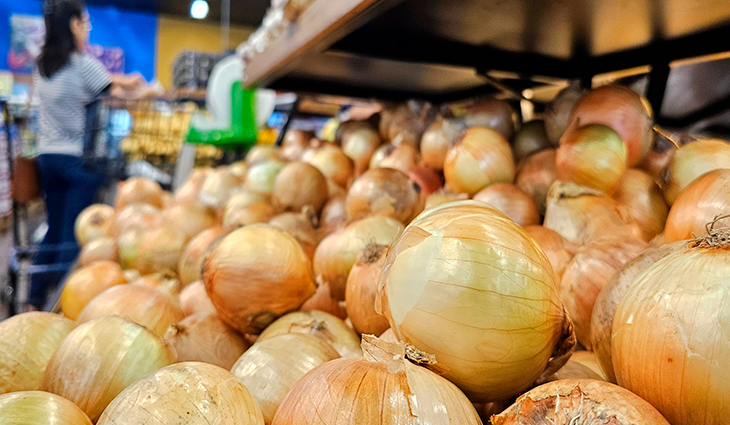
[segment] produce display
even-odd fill
[[[538,119],[521,124],[509,102],[481,98],[461,105],[385,104],[373,119],[329,124],[322,134],[290,129],[281,146],[254,146],[242,161],[213,168],[196,168],[173,194],[140,177],[120,182],[114,205],[92,205],[78,216],[74,231],[82,248],[78,268],[65,280],[58,313],[25,313],[0,322],[0,423],[46,423],[35,418],[59,417],[53,424],[380,425],[630,425],[719,425],[728,423],[730,400],[730,269],[730,143],[717,139],[702,139],[680,145],[655,130],[646,100],[628,88],[611,85],[586,91],[572,85],[561,91]]]

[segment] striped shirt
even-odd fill
[[[83,152],[83,140],[86,121],[85,112],[86,106],[96,99],[111,83],[111,76],[101,63],[90,54],[73,53],[65,67],[58,71],[49,79],[41,76],[37,69],[34,74],[34,94],[39,102],[39,133],[37,141],[39,154],[64,154],[81,156]]]

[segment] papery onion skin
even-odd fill
[[[272,145],[256,145],[249,150],[245,158],[246,163],[251,166],[259,163],[273,160],[277,161],[281,159],[278,149]]]
[[[97,261],[116,261],[118,257],[118,251],[116,239],[105,237],[92,240],[83,247],[79,255],[78,261],[81,266],[86,266]]]
[[[56,314],[44,312],[30,312],[11,317],[0,322],[0,333],[3,337],[0,341],[0,394],[18,391],[36,390],[40,389],[46,369],[52,355],[60,345],[62,341],[75,327],[75,322]]]
[[[272,226],[286,231],[298,241],[309,258],[313,259],[314,253],[319,240],[317,232],[312,222],[317,220],[313,210],[307,210],[300,213],[287,212],[279,214],[270,219],[268,224]]]
[[[129,387],[112,402],[99,420],[98,425],[132,425],[157,423],[162,424],[183,423],[187,425],[235,424],[239,425],[265,425],[261,410],[247,388],[236,379],[230,372],[217,366],[198,362],[183,362],[166,367],[146,376]]]
[[[163,190],[157,182],[139,177],[132,177],[123,182],[117,191],[115,199],[115,206],[118,211],[128,205],[134,203],[147,203],[159,208],[163,208]]]
[[[204,284],[200,281],[196,281],[185,287],[179,295],[180,305],[186,317],[199,312],[215,312],[215,308],[207,295]]]
[[[137,259],[134,265],[143,275],[168,270],[173,271],[177,269],[178,265],[188,241],[185,234],[181,232],[175,227],[175,223],[167,223],[161,227],[146,234],[139,245]]]
[[[408,223],[423,210],[423,205],[420,195],[420,187],[409,179],[407,175],[398,170],[386,168],[377,168],[366,172],[355,180],[349,190],[346,199],[346,206],[348,217],[357,219],[376,214],[388,216],[404,223]]]
[[[558,372],[547,378],[547,382],[568,379],[589,379],[609,382],[607,378],[600,367],[595,355],[589,351],[577,351],[572,354],[570,359]]]
[[[506,140],[497,132],[488,128],[474,127],[465,131],[460,138],[449,150],[444,165],[444,174],[447,186],[452,190],[472,196],[485,187],[497,183],[514,181],[515,167],[510,147]]]
[[[225,235],[232,231],[232,227],[219,226],[208,229],[201,232],[188,243],[180,259],[177,270],[183,287],[196,281],[200,280],[202,266],[206,256],[215,244],[218,241]]]
[[[556,156],[556,151],[553,149],[549,149],[534,154],[524,159],[518,166],[515,181],[515,185],[532,198],[541,214],[545,214],[547,195],[550,187],[557,179],[557,172],[555,164]]]
[[[126,280],[120,266],[114,262],[108,261],[98,261],[88,266],[80,268],[73,273],[68,279],[65,285],[62,293],[60,302],[62,311],[64,315],[72,320],[76,320],[83,309],[93,298],[110,287],[126,283]]]
[[[175,225],[179,232],[183,234],[186,240],[190,240],[201,232],[209,228],[214,227],[217,223],[215,210],[196,204],[189,204],[185,205],[176,205],[163,211],[162,217],[165,223],[171,223]]]
[[[275,180],[272,196],[272,202],[281,210],[290,210],[298,212],[305,208],[310,208],[318,212],[322,207],[328,198],[328,194],[327,181],[324,175],[315,167],[311,165],[299,162],[295,162],[285,166],[277,176]]]
[[[580,246],[569,241],[564,238],[557,233],[540,225],[533,225],[525,227],[525,231],[536,241],[548,258],[558,281],[561,279],[566,266]]]
[[[279,406],[296,382],[310,371],[320,365],[340,357],[336,350],[328,343],[312,335],[298,334],[283,334],[257,343],[237,360],[231,371],[249,390],[257,401],[262,410],[266,424],[270,424]]]
[[[346,206],[346,196],[338,196],[330,199],[325,205],[320,215],[318,232],[321,238],[323,238],[336,230],[348,221]]]
[[[343,320],[347,318],[347,312],[341,301],[339,301],[332,297],[331,291],[327,283],[325,282],[319,284],[315,293],[303,303],[299,310],[304,312],[316,310],[325,312],[333,315]]]
[[[115,316],[110,316],[80,325],[65,338],[50,360],[44,379],[42,389],[59,395],[72,401],[84,411],[92,421],[96,421],[110,402],[127,387],[150,372],[166,366],[174,361],[174,355],[163,341],[149,330]]]
[[[163,222],[161,211],[157,208],[149,204],[140,203],[130,204],[118,211],[110,225],[109,236],[119,236],[123,233],[129,230],[153,230],[159,227]]]
[[[718,169],[730,169],[730,143],[723,140],[708,139],[695,141],[682,146],[677,150],[662,174],[665,201],[671,206],[677,198],[689,184],[705,173]]]
[[[583,94],[584,90],[579,85],[575,84],[567,87],[560,91],[554,99],[545,107],[544,120],[545,130],[549,140],[555,147],[559,146],[559,141],[568,126],[572,109]]]
[[[343,136],[342,145],[343,152],[353,161],[355,173],[358,176],[368,169],[371,157],[380,145],[381,141],[380,137],[376,131],[368,127],[361,127],[348,132]]]
[[[216,365],[228,370],[233,366],[236,361],[250,346],[237,331],[226,324],[214,313],[202,312],[187,317],[178,323],[170,326],[164,334],[164,339],[176,351],[177,362],[198,361]]]
[[[669,425],[662,415],[647,402],[631,392],[610,383],[588,379],[567,379],[548,383],[531,390],[518,398],[515,404],[491,419],[492,425],[516,425],[529,423],[536,425],[567,425],[597,423],[603,423],[655,425]]]
[[[464,120],[467,127],[484,127],[489,128],[501,134],[504,138],[509,140],[515,132],[515,121],[516,115],[509,103],[497,99],[489,98],[483,99],[477,101],[469,108]]]
[[[47,425],[93,425],[88,417],[80,408],[70,401],[57,395],[41,391],[21,391],[0,396],[0,425],[42,424]]]
[[[378,167],[383,168],[391,168],[399,170],[405,173],[411,168],[419,163],[420,157],[418,151],[415,147],[408,145],[403,145],[392,148],[394,149],[387,151],[387,155],[378,163]],[[373,168],[371,163],[371,168]]]
[[[283,162],[273,161],[266,161],[255,164],[249,170],[245,179],[244,188],[253,191],[270,195],[273,191],[276,177],[281,170],[286,166]]]
[[[339,147],[333,146],[325,146],[317,151],[312,158],[310,164],[319,169],[325,177],[329,178],[342,187],[348,186],[354,174],[354,166],[352,161]]]
[[[495,209],[475,201],[463,201],[444,205],[423,213],[408,226],[401,237],[391,247],[380,277],[379,301],[381,310],[388,319],[398,338],[412,344],[421,351],[435,355],[440,365],[446,368],[445,377],[455,383],[475,402],[506,399],[528,388],[546,370],[555,371],[564,364],[575,345],[571,323],[560,300],[559,287],[548,259],[532,238],[518,225]],[[531,343],[519,344],[515,338],[524,339]],[[559,354],[551,360],[554,350]]]
[[[548,139],[543,120],[534,120],[523,124],[514,137],[511,143],[516,163],[528,157],[543,150],[551,148],[552,144]]]
[[[276,213],[276,211],[272,205],[267,202],[257,202],[237,210],[231,210],[227,209],[223,217],[222,224],[225,226],[235,226],[235,227],[258,223],[265,223],[271,219]]]
[[[380,272],[386,257],[387,246],[371,244],[359,253],[358,260],[353,266],[348,277],[345,296],[347,315],[350,319],[356,331],[362,334],[380,335],[389,328],[388,319],[376,312],[375,307]]]
[[[730,227],[730,220],[727,216],[730,212],[730,169],[722,169],[712,171],[703,175],[688,185],[673,204],[668,215],[664,234],[667,242],[689,239],[695,236],[701,236],[707,233],[708,223],[715,221],[714,228],[718,229]]]
[[[521,226],[538,225],[541,221],[540,214],[535,203],[532,198],[515,186],[508,183],[498,183],[489,186],[483,189],[474,195],[473,199],[477,201],[483,202],[497,209]]]
[[[102,204],[94,204],[82,210],[75,220],[74,229],[77,242],[82,246],[95,239],[102,238],[106,236],[110,225],[113,220],[114,213],[114,209],[110,206]]]
[[[627,169],[613,197],[617,201],[628,208],[629,213],[639,226],[644,240],[649,241],[664,230],[669,209],[664,200],[661,190],[654,180],[645,172],[635,169]]]

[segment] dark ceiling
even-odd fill
[[[101,5],[111,5],[121,8],[151,12],[189,18],[189,8],[192,0],[86,0],[86,4]],[[266,10],[270,4],[270,0],[231,0],[231,20],[232,24],[251,26],[258,26],[263,18]],[[210,21],[219,22],[221,17],[221,0],[207,0],[210,6],[210,12],[206,20]]]

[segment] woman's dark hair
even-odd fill
[[[46,28],[45,41],[37,61],[39,72],[44,78],[50,78],[58,71],[68,64],[71,54],[77,50],[75,39],[70,27],[70,19],[75,18],[82,19],[84,8],[83,2],[79,0],[44,0],[43,7]]]

